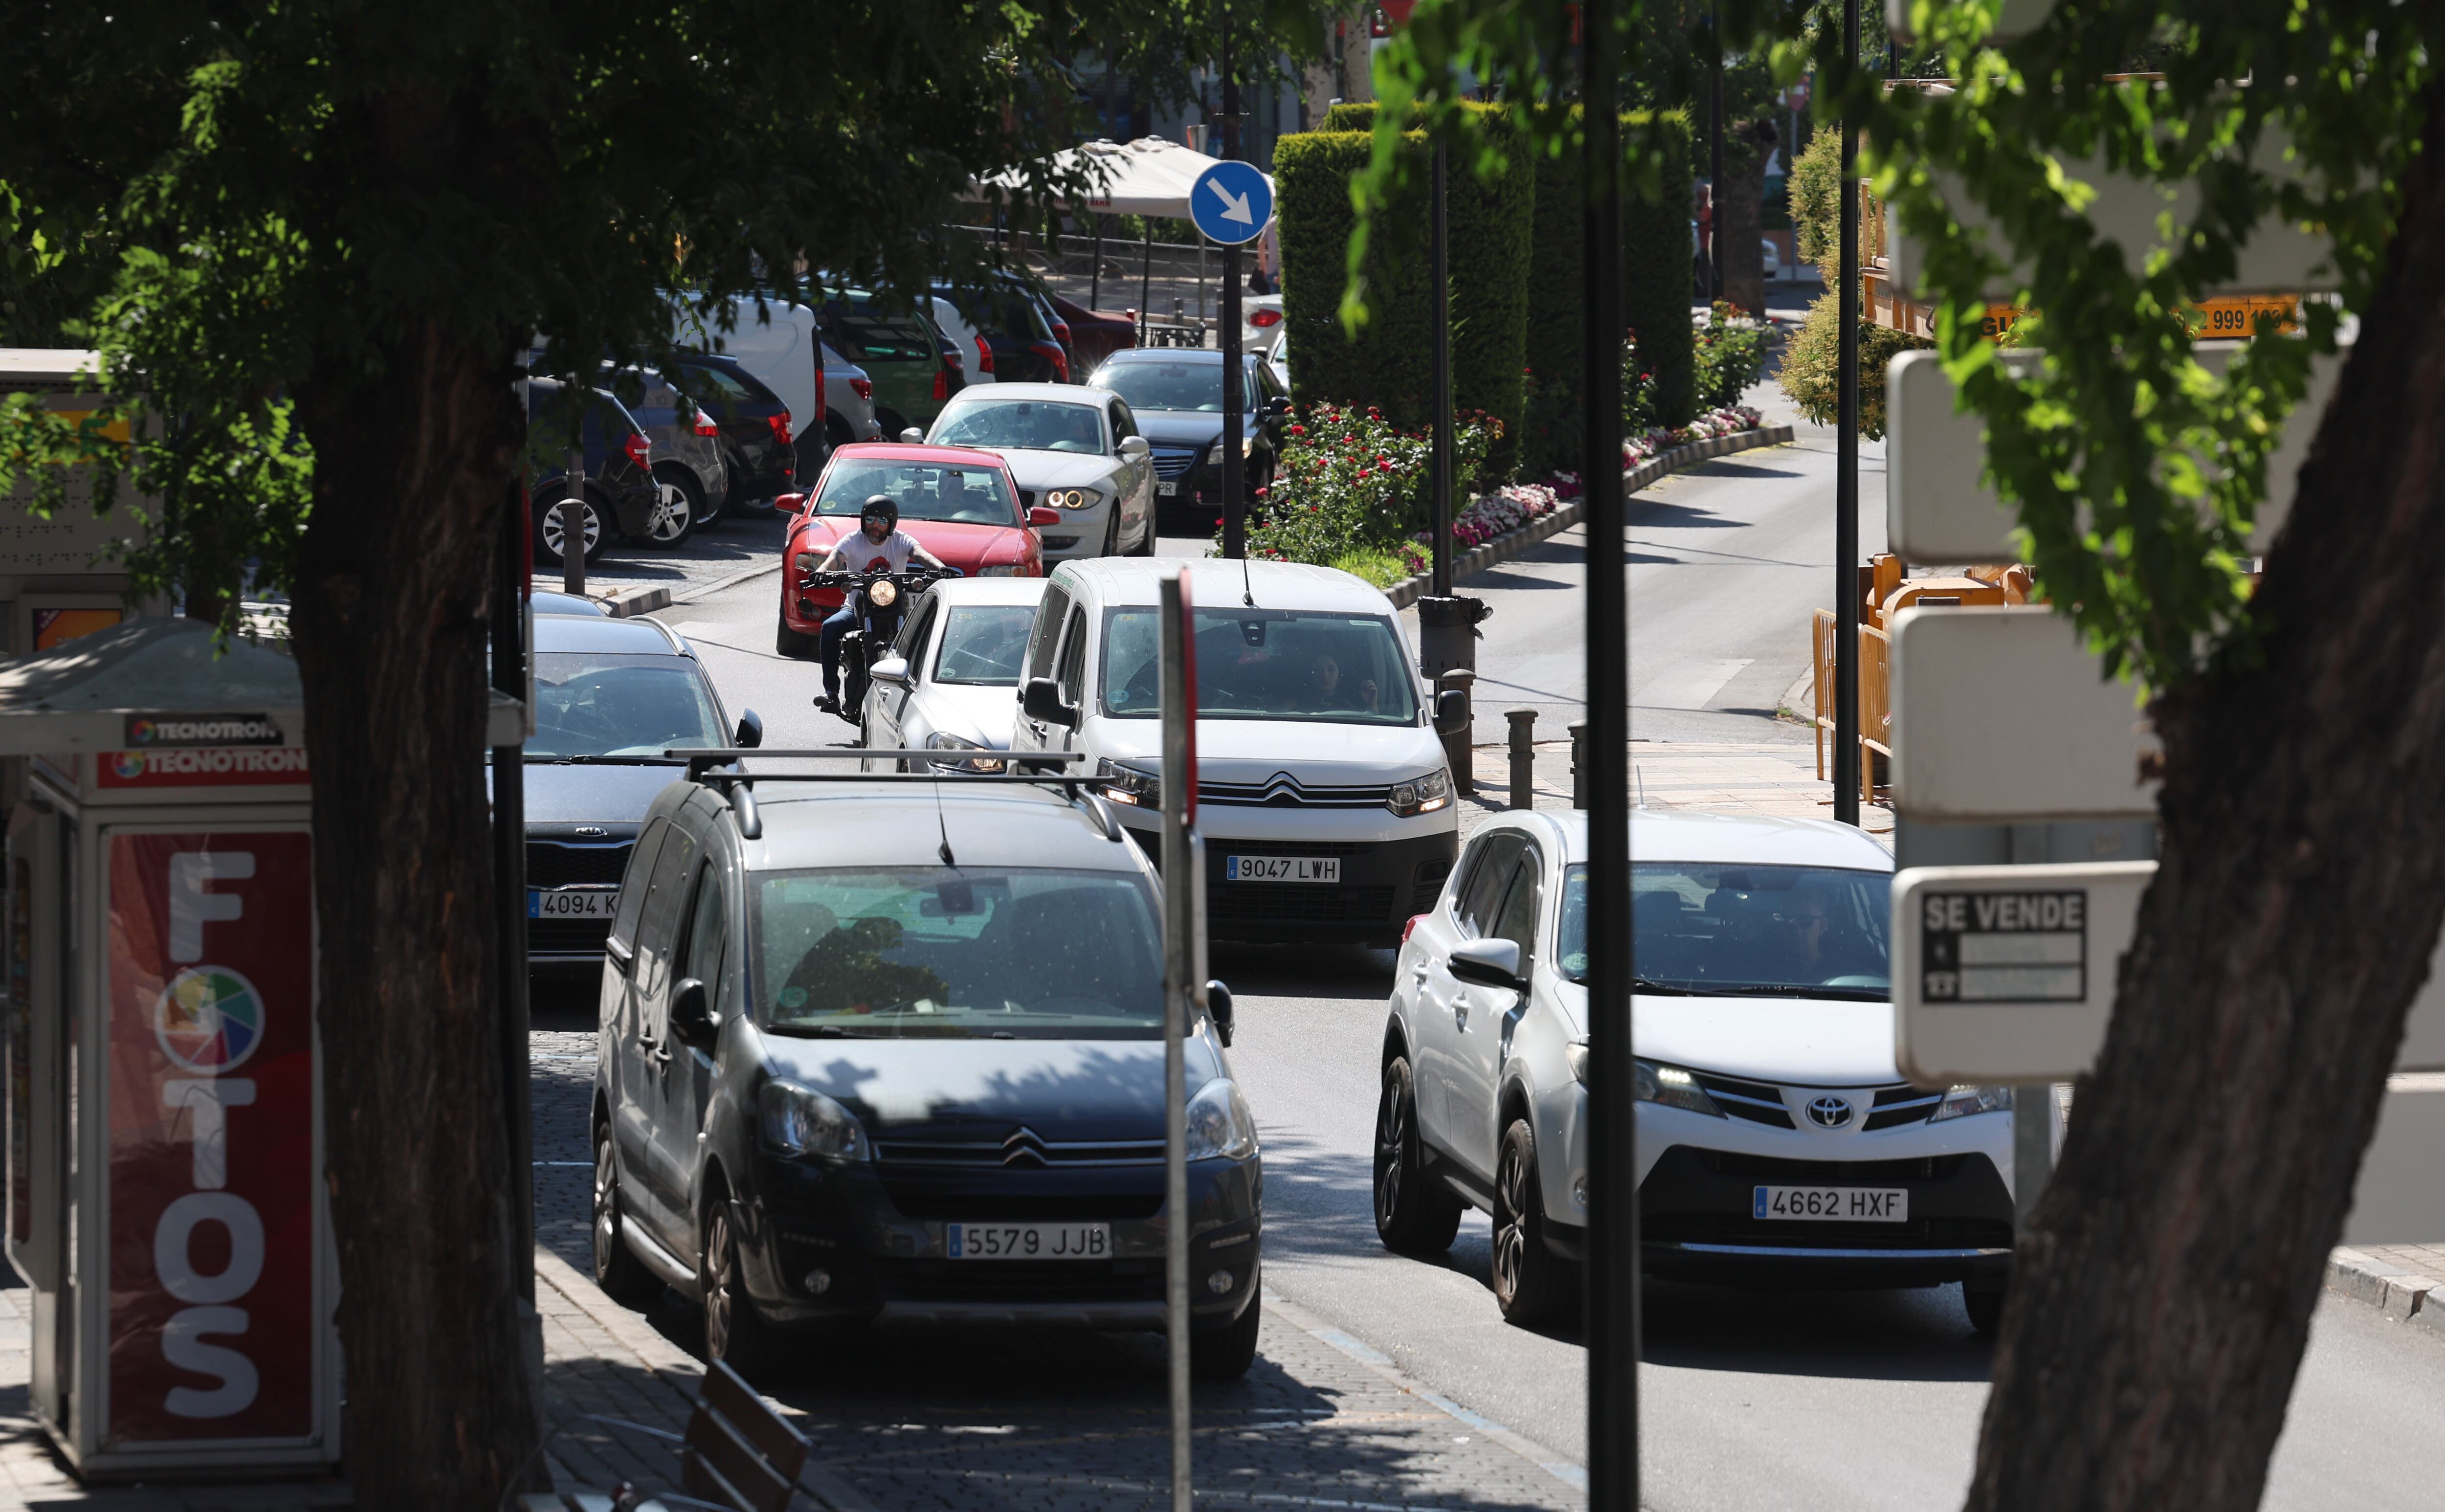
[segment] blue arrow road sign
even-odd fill
[[[1215,242],[1239,245],[1255,240],[1273,217],[1274,193],[1266,177],[1255,165],[1236,160],[1220,160],[1202,172],[1192,184],[1189,200],[1191,218],[1201,233]]]

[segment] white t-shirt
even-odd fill
[[[863,573],[883,565],[894,573],[905,568],[918,545],[911,536],[896,529],[879,544],[872,541],[860,527],[839,541],[835,549],[841,559],[844,570]]]

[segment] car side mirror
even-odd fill
[[[675,1037],[684,1043],[694,1045],[710,1041],[716,1027],[709,1008],[709,996],[706,984],[697,978],[680,980],[673,987],[668,1011],[668,1020]]]
[[[1447,962],[1451,977],[1467,983],[1524,992],[1529,984],[1521,970],[1521,950],[1516,942],[1504,939],[1483,939],[1463,943],[1452,949]]]
[[[1060,524],[1063,517],[1058,510],[1036,505],[1028,510],[1028,524],[1032,527],[1053,526]]]
[[[1026,717],[1039,722],[1075,730],[1080,722],[1077,710],[1061,700],[1057,682],[1049,678],[1028,679],[1023,687],[1021,702]]]
[[[1292,401],[1288,396],[1277,396],[1272,398],[1266,406],[1268,414],[1277,419],[1289,415],[1292,407]]]
[[[1455,735],[1468,728],[1470,721],[1467,694],[1462,689],[1449,688],[1437,692],[1433,707],[1433,726],[1438,735]]]
[[[905,688],[909,683],[909,665],[905,658],[890,655],[876,663],[868,670],[870,681]]]
[[[925,439],[924,433],[920,428],[911,427],[902,430],[899,439],[904,444],[922,444]]]
[[[1149,444],[1143,437],[1132,436],[1122,439],[1119,445],[1119,456],[1134,459],[1142,457],[1148,455],[1150,449]]]
[[[763,722],[754,709],[743,710],[735,731],[734,743],[737,748],[750,749],[760,747],[764,732]]]
[[[805,509],[808,495],[802,493],[787,493],[775,496],[773,507],[776,513],[793,514],[800,513]]]
[[[1207,1014],[1222,1045],[1227,1048],[1232,1044],[1234,1036],[1234,1011],[1232,995],[1226,984],[1217,980],[1209,980],[1206,985]]]

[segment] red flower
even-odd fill
[[[1290,433],[1294,436],[1303,437],[1307,434],[1305,426],[1298,424],[1295,424],[1290,427]]]

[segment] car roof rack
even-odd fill
[[[989,756],[1014,767],[1062,767],[1087,758],[1078,753],[1021,753],[972,751],[962,756],[958,749],[831,747],[809,749],[738,748],[666,748],[662,754],[665,759],[685,759],[688,780],[700,782],[908,782],[1075,784],[1101,780],[1091,774],[1044,772],[998,774],[921,772],[902,773],[849,772],[806,773],[717,770],[747,757],[781,759],[914,759],[931,762]]]

